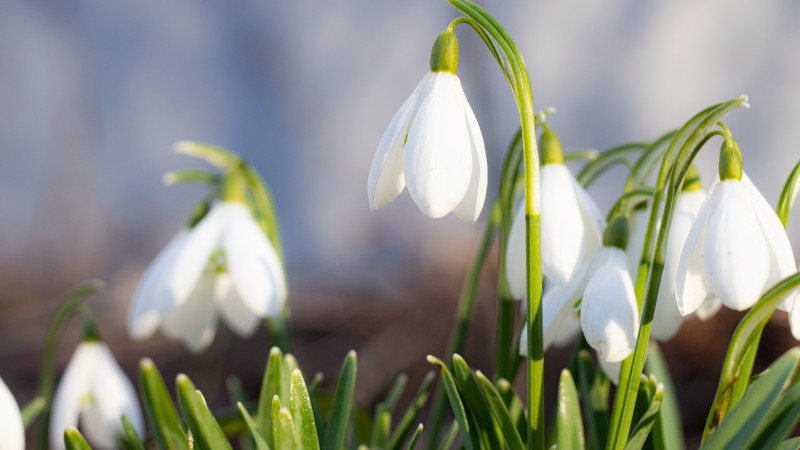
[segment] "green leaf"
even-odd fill
[[[86,441],[78,430],[73,427],[67,427],[64,432],[64,440],[65,446],[67,450],[90,450],[92,449]]]
[[[440,366],[442,382],[443,384],[461,434],[464,446],[468,450],[477,449],[476,443],[473,443],[473,439],[471,435],[466,412],[455,383],[452,376],[444,363],[441,360],[429,354],[427,358],[430,363]]]
[[[650,347],[645,365],[648,372],[654,375],[657,380],[663,385],[663,397],[659,414],[659,418],[654,426],[652,433],[656,442],[656,449],[663,448],[673,450],[681,450],[685,449],[682,423],[676,390],[672,381],[666,362],[658,345],[651,341]],[[664,447],[659,446],[658,440],[663,440]]]
[[[641,417],[632,432],[625,446],[625,450],[637,450],[642,448],[649,435],[651,430],[657,419],[661,406],[664,393],[664,388],[662,384],[657,384],[648,408]],[[655,381],[651,377],[650,381]]]
[[[790,434],[797,424],[800,419],[800,386],[795,379],[795,384],[781,397],[777,405],[770,410],[769,414],[755,435],[748,444],[748,448],[775,448]]]
[[[445,437],[438,448],[440,450],[446,450],[450,449],[459,431],[458,423],[457,421],[453,421]]]
[[[178,153],[187,155],[202,159],[213,165],[225,170],[230,170],[236,168],[241,162],[241,158],[234,153],[221,147],[216,146],[212,144],[192,141],[180,141],[173,144],[173,150]]]
[[[127,415],[123,415],[121,419],[123,426],[124,435],[120,437],[120,445],[127,450],[145,450],[144,444],[136,431]]]
[[[257,424],[242,403],[238,401],[237,406],[242,415],[255,442],[256,446],[258,450],[270,450],[270,447],[259,430]]]
[[[751,385],[742,398],[728,413],[722,422],[711,435],[701,448],[705,450],[733,448],[743,448],[747,443],[767,416],[772,406],[776,404],[784,388],[794,375],[800,358],[800,349],[794,348],[787,352],[775,362]]]
[[[237,376],[229,376],[226,380],[226,387],[228,394],[229,401],[235,406],[246,401],[246,396],[243,389],[241,381]],[[239,445],[241,450],[253,450],[256,445],[253,438],[245,433],[239,433]],[[223,421],[220,415],[216,415],[217,419],[226,435],[230,436],[234,435],[227,430],[223,424]],[[244,425],[247,425],[246,420]]]
[[[516,425],[517,431],[520,436],[525,441],[527,437],[527,420],[525,408],[519,396],[514,392],[510,383],[504,379],[500,379],[496,381],[496,386],[501,396],[505,401],[511,418]]]
[[[193,439],[193,448],[204,450],[217,450],[231,447],[229,442],[224,433],[215,419],[213,414],[208,408],[202,395],[187,376],[179,373],[176,378],[176,387],[178,400],[180,407],[189,429],[192,433]]]
[[[327,450],[338,450],[343,447],[349,419],[351,412],[356,376],[356,352],[350,351],[345,359],[341,369],[334,398],[330,421],[327,426],[323,449]]]
[[[318,372],[308,387],[309,396],[314,417],[318,436],[324,436],[326,427],[326,422],[325,418],[319,409],[317,402],[317,389],[324,378],[323,374]]]
[[[275,421],[275,438],[276,450],[299,450],[304,448],[299,445],[297,436],[297,432],[290,410],[282,406],[277,414],[277,418]]]
[[[476,375],[491,408],[493,415],[500,427],[507,446],[509,450],[524,450],[525,446],[521,437],[517,430],[516,425],[505,404],[500,394],[490,380],[483,375],[479,370]]]
[[[308,392],[300,370],[295,368],[291,374],[290,410],[297,430],[301,447],[305,450],[319,450],[319,443],[314,416]]]
[[[407,436],[411,429],[413,423],[426,403],[435,377],[435,372],[429,371],[426,375],[412,401],[405,413],[401,419],[392,435],[386,448],[388,450],[395,450],[400,449]]]
[[[800,163],[799,161],[790,174],[785,184],[779,199],[776,211],[785,229],[787,225],[788,219],[792,205],[800,192]]]
[[[610,383],[601,370],[597,370],[592,360],[590,352],[583,348],[578,354],[577,365],[577,371],[578,375],[589,434],[588,448],[595,450],[604,449],[608,433],[608,423],[609,419],[608,408],[608,399]]]
[[[283,355],[280,349],[276,347],[272,347],[269,354],[264,374],[260,393],[258,411],[257,415],[259,428],[264,438],[270,445],[274,445],[273,437],[272,410],[273,397],[281,393],[282,372],[284,367]]]
[[[281,372],[281,391],[280,395],[285,403],[290,399],[291,392],[292,374],[295,369],[299,370],[299,366],[296,359],[293,355],[286,353],[283,359],[283,368]]]
[[[423,430],[423,425],[419,424],[407,448],[407,450],[414,450],[418,442],[420,437]]]
[[[27,404],[21,409],[21,413],[23,424],[24,429],[27,429],[39,415],[43,410],[45,406],[45,400],[42,396],[37,396]]]
[[[558,450],[571,450],[584,448],[584,434],[579,400],[576,388],[572,377],[569,371],[565,369],[561,371],[558,393],[558,403],[557,426],[558,431],[557,446]]]
[[[778,445],[775,450],[797,450],[800,446],[800,437],[795,437],[782,442]]]
[[[375,415],[373,421],[373,425],[369,441],[370,448],[385,447],[391,431],[391,421],[392,413],[404,390],[407,383],[407,376],[400,373],[391,387],[386,399],[376,407]]]
[[[158,447],[163,450],[189,450],[189,444],[186,434],[182,426],[176,409],[166,389],[163,379],[152,361],[148,358],[143,358],[140,362],[140,370],[139,381],[142,400],[147,419]]]
[[[184,170],[182,171],[172,171],[168,172],[163,176],[162,180],[165,185],[171,185],[179,183],[194,182],[216,185],[220,184],[223,178],[218,174],[202,170]]]
[[[281,409],[281,405],[280,400],[278,395],[274,395],[272,399],[271,408],[271,413],[272,433],[274,441],[273,447],[274,445],[277,449],[278,442],[277,440],[278,430],[279,424],[277,419],[279,415]]]
[[[473,416],[478,427],[476,427],[481,439],[488,448],[503,448],[495,428],[495,423],[489,408],[484,400],[481,389],[474,377],[468,365],[460,355],[454,353],[452,360],[456,383],[467,405],[467,408]]]

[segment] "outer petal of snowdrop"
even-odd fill
[[[0,377],[0,436],[2,436],[0,443],[0,450],[24,450],[25,446],[25,433],[19,407],[14,397]]]

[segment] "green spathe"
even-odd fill
[[[452,31],[446,30],[439,34],[434,43],[431,51],[430,66],[432,72],[449,72],[453,74],[457,73],[459,51],[457,38]]]
[[[608,247],[616,247],[625,250],[627,246],[629,231],[628,219],[624,216],[619,215],[610,221],[604,233],[603,240],[603,246]]]
[[[549,127],[545,126],[542,134],[540,138],[540,146],[542,158],[542,165],[553,164],[563,164],[564,162],[563,150],[559,139],[556,133],[552,131]]]
[[[724,143],[720,151],[719,164],[719,176],[721,181],[733,179],[736,180],[741,180],[742,174],[742,156],[738,144],[734,141]]]

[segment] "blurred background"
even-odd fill
[[[487,213],[475,224],[463,224],[453,217],[432,221],[419,213],[407,193],[379,212],[370,212],[366,196],[367,175],[377,142],[393,114],[428,70],[430,44],[458,12],[443,1],[418,0],[395,2],[373,0],[225,2],[109,2],[98,0],[0,0],[0,374],[22,404],[33,398],[44,328],[63,294],[83,280],[102,277],[109,287],[88,301],[102,319],[101,330],[129,375],[141,356],[151,355],[167,375],[188,372],[214,404],[224,404],[224,379],[238,373],[254,396],[269,347],[265,332],[244,343],[221,327],[210,351],[197,357],[159,336],[143,343],[131,343],[124,331],[125,316],[133,291],[147,265],[182,225],[205,189],[197,186],[163,187],[161,177],[168,170],[203,167],[202,163],[170,152],[171,143],[186,139],[211,142],[239,152],[263,173],[276,197],[289,273],[295,354],[308,372],[323,371],[331,381],[348,349],[359,351],[358,401],[368,407],[381,398],[394,374],[408,371],[413,387],[428,368],[424,355],[443,353],[462,280]],[[746,92],[753,108],[734,111],[726,119],[743,151],[745,169],[773,205],[792,166],[800,159],[796,134],[800,111],[800,2],[694,1],[607,1],[535,2],[481,1],[512,33],[528,62],[537,110],[552,105],[559,111],[549,120],[567,150],[608,147],[627,141],[650,140],[679,125],[703,107]],[[491,56],[470,30],[458,27],[461,49],[459,76],[484,134],[489,162],[490,199],[494,197],[505,147],[518,126],[513,98]],[[725,346],[739,315],[728,310],[709,323],[691,320],[665,349],[694,427],[700,426],[711,401]],[[466,356],[470,364],[487,370],[493,357],[495,263],[487,271]],[[784,314],[777,313],[762,343],[765,362],[793,345]],[[609,173],[589,191],[605,210],[616,200],[624,170]],[[63,368],[78,338],[77,323],[59,346],[59,367]],[[708,184],[715,174],[716,153],[709,149],[697,162]],[[554,381],[568,348],[549,352],[549,372]],[[800,214],[793,215],[788,230],[796,252],[800,249]]]

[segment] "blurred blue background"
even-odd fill
[[[273,190],[279,212],[297,320],[314,315],[326,298],[302,295],[344,285],[373,291],[366,305],[388,295],[395,303],[414,300],[380,287],[447,280],[451,306],[480,232],[480,225],[463,224],[453,217],[432,221],[419,213],[407,193],[382,211],[370,213],[366,196],[367,175],[377,142],[393,114],[427,71],[431,43],[458,12],[445,2],[368,0],[199,2],[195,1],[0,0],[0,277],[2,288],[0,357],[9,364],[22,354],[37,351],[54,299],[81,280],[100,276],[109,282],[109,291],[94,306],[113,323],[122,324],[130,297],[145,267],[185,220],[204,190],[196,186],[163,187],[161,177],[168,170],[204,166],[169,149],[176,140],[209,141],[241,153],[261,171]],[[680,124],[705,106],[747,92],[752,109],[732,111],[727,121],[743,150],[745,169],[773,205],[792,166],[800,159],[797,135],[800,112],[800,11],[799,2],[583,0],[543,2],[486,0],[480,3],[497,16],[517,40],[529,66],[537,110],[553,105],[559,112],[549,120],[567,150],[608,147],[626,141],[649,140]],[[458,27],[462,54],[459,74],[484,135],[489,159],[490,199],[495,195],[504,148],[518,125],[512,96],[490,55],[470,29]],[[625,172],[617,169],[590,190],[603,208],[612,205]],[[714,175],[717,154],[710,148],[698,160],[707,185]],[[794,213],[788,229],[796,251],[800,249],[800,214]],[[406,275],[422,267],[442,278],[421,281]],[[488,312],[481,322],[491,326],[495,320]],[[123,336],[121,325],[108,333]],[[347,349],[336,349],[336,361]]]

